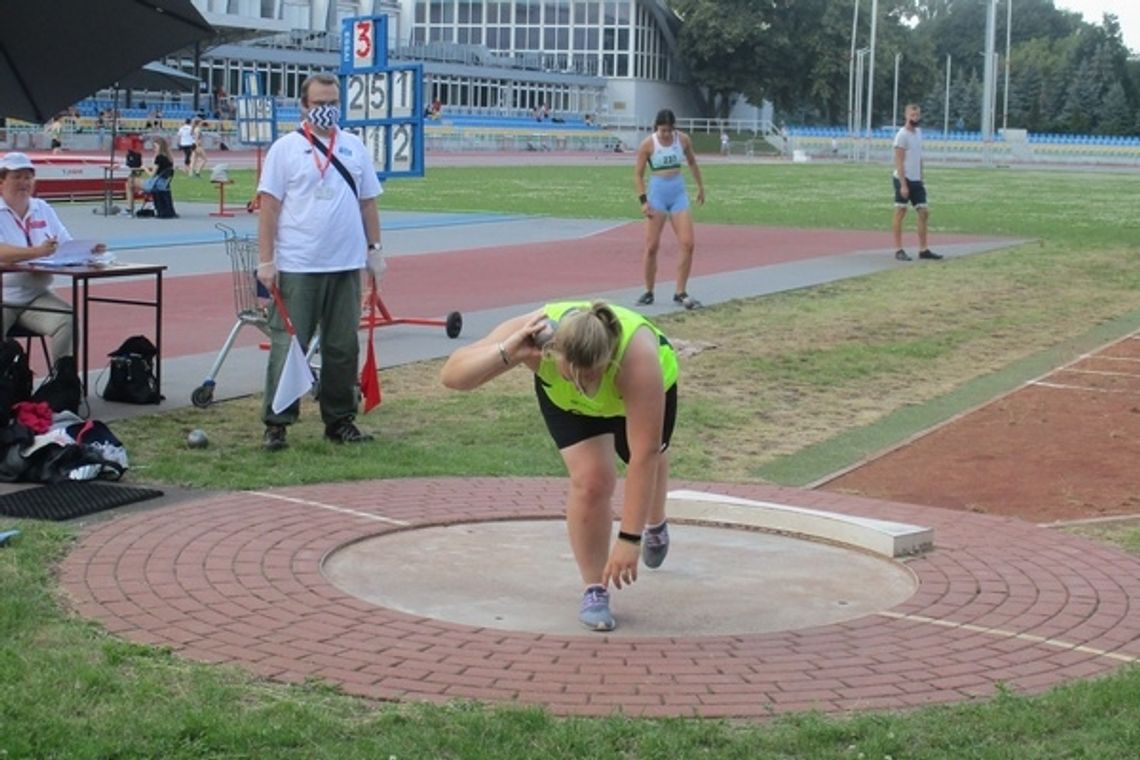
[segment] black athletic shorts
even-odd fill
[[[569,412],[558,407],[551,402],[544,391],[542,381],[535,375],[535,389],[540,409],[549,432],[560,450],[587,439],[605,434],[614,434],[616,452],[623,462],[629,463],[630,452],[626,429],[626,417],[596,417]],[[677,408],[677,383],[665,391],[665,411],[662,434],[662,452],[668,449],[675,424]]]
[[[924,183],[920,181],[916,181],[912,180],[908,181],[908,198],[903,198],[901,194],[901,181],[896,177],[892,177],[894,189],[894,200],[895,206],[904,207],[909,203],[916,208],[922,208],[928,206]]]

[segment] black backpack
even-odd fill
[[[82,382],[79,376],[75,357],[59,357],[50,375],[31,396],[32,402],[46,402],[54,412],[68,411],[78,413],[83,394]]]
[[[157,353],[156,347],[144,336],[138,335],[127,339],[119,348],[108,354],[111,360],[109,367],[109,379],[102,393],[104,400],[136,404],[159,404],[163,398],[159,392],[157,380],[154,369],[154,360]]]
[[[32,394],[33,375],[25,351],[17,339],[6,339],[0,346],[0,427],[7,426],[11,418],[11,409],[16,403],[29,400]]]

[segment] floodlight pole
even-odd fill
[[[951,67],[952,59],[951,54],[947,54],[946,61],[946,84],[945,93],[944,116],[944,123],[943,136],[949,134],[950,102],[951,72]]]
[[[854,108],[855,90],[855,65],[857,32],[858,16],[860,0],[855,0],[854,7],[849,64],[849,83],[848,116],[847,126],[849,138],[853,138],[857,127]]]
[[[875,55],[877,13],[878,0],[872,0],[871,13],[868,85],[866,130],[867,144],[867,150],[866,159],[870,159],[873,122],[873,102]]]
[[[1006,0],[1007,10],[1006,43],[1005,64],[1003,96],[1003,132],[1008,129],[1008,115],[1010,72],[1011,33],[1012,11],[1012,0]]]
[[[902,52],[896,52],[894,63],[894,81],[893,98],[892,121],[892,128],[897,128],[898,94],[899,65]]]
[[[994,56],[996,25],[996,0],[990,0],[987,4],[984,59],[984,77],[982,103],[982,120],[981,129],[983,144],[984,160],[987,165],[990,159],[990,151],[993,138],[993,110],[995,77],[994,64]]]

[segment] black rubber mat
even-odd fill
[[[154,489],[93,481],[70,481],[62,483],[35,487],[0,495],[0,514],[11,517],[61,521],[83,516],[104,510],[162,496],[164,491]]]

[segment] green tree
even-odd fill
[[[1124,135],[1130,133],[1133,122],[1132,113],[1127,100],[1123,85],[1118,81],[1111,85],[1101,104],[1098,114],[1097,133],[1112,135]]]
[[[1065,92],[1064,105],[1060,115],[1060,120],[1065,129],[1073,133],[1085,134],[1090,133],[1095,124],[1095,118],[1100,106],[1099,85],[1093,69],[1088,60],[1083,60],[1079,65]]]

